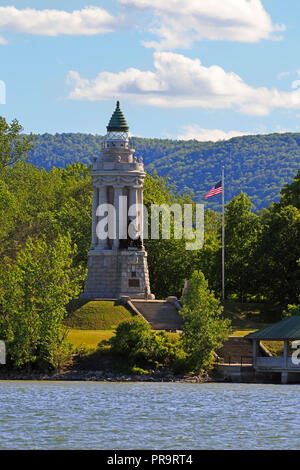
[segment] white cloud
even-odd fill
[[[120,3],[138,9],[153,12],[155,21],[150,31],[161,38],[161,42],[148,42],[143,45],[160,49],[189,48],[193,42],[205,38],[212,40],[225,40],[247,42],[257,42],[263,39],[279,39],[271,35],[275,32],[284,30],[285,26],[273,25],[270,16],[265,10],[260,0],[169,0],[165,1],[159,0],[119,0]]]
[[[300,79],[296,80],[294,80],[291,85],[291,88],[294,89],[299,89],[300,87]]]
[[[7,45],[9,42],[4,38],[0,36],[0,45]]]
[[[227,40],[247,42],[256,42],[262,39],[275,39],[273,33],[279,30],[283,30],[284,26],[273,25],[271,18],[265,10],[260,0],[169,0],[165,1],[157,0],[119,0],[119,3],[125,6],[123,17],[116,18],[103,8],[91,6],[69,12],[64,10],[48,9],[40,10],[32,8],[19,9],[13,6],[0,6],[0,30],[4,30],[39,35],[56,36],[61,34],[72,35],[94,35],[114,31],[123,27],[135,29],[136,9],[150,13],[150,23],[147,28],[162,39],[160,43],[154,42],[145,43],[146,46],[162,49],[189,47],[194,41],[206,38],[212,40]]]
[[[181,130],[181,134],[177,136],[177,139],[182,140],[190,140],[194,139],[198,141],[212,141],[227,140],[238,136],[249,135],[249,132],[243,132],[232,130],[228,131],[224,131],[220,129],[205,129],[196,124],[190,124],[192,125],[183,126]]]
[[[74,87],[69,96],[73,100],[85,99],[90,101],[120,98],[127,99],[140,103],[153,106],[173,108],[188,107],[197,107],[213,109],[235,109],[245,114],[260,115],[268,115],[273,108],[281,108],[300,109],[300,89],[287,92],[280,91],[276,89],[269,89],[265,87],[255,88],[248,85],[236,73],[228,72],[216,65],[208,67],[203,66],[199,59],[191,59],[179,54],[168,52],[154,52],[154,63],[155,71],[144,71],[134,68],[130,68],[118,73],[102,72],[94,79],[90,80],[81,77],[77,72],[71,71],[68,77],[68,84],[73,83]]]
[[[295,128],[291,129],[282,127],[281,125],[276,125],[274,132],[278,133],[282,133],[295,132]]]
[[[277,75],[278,80],[280,80],[291,75],[291,72],[282,72]]]
[[[56,36],[61,34],[72,35],[92,35],[110,32],[118,28],[117,20],[104,9],[92,6],[86,7],[81,10],[75,10],[71,12],[60,10],[38,10],[29,8],[20,10],[12,6],[0,7],[0,30],[4,30],[39,35]]]

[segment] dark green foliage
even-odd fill
[[[70,233],[72,240],[78,247],[76,258],[76,263],[85,262],[90,243],[91,205],[90,173],[85,165],[79,164],[68,165],[66,169],[54,168],[49,172],[24,162],[20,162],[5,171],[0,179],[0,207],[6,208],[0,215],[0,252],[14,258],[19,246],[24,246],[28,236],[39,237],[44,234],[49,243],[60,234]]]
[[[205,202],[206,207],[216,210],[220,210],[221,204],[221,196],[204,200],[205,193],[221,178],[221,167],[225,164],[226,192],[226,200],[229,201],[243,190],[251,200],[256,211],[279,199],[280,190],[285,183],[290,183],[299,168],[300,158],[300,133],[276,134],[238,137],[225,141],[214,142],[180,141],[162,139],[144,139],[135,137],[131,139],[132,147],[136,149],[136,157],[143,157],[146,169],[149,173],[155,170],[162,176],[170,175],[171,179],[176,182],[177,187],[180,192],[193,192],[198,202]],[[81,162],[89,166],[92,162],[94,157],[100,157],[102,136],[87,134],[65,134],[52,134],[34,135],[34,148],[30,153],[30,160],[33,164],[42,166],[48,170],[54,165],[63,167],[74,162]]]
[[[258,215],[253,212],[251,200],[243,193],[234,198],[226,205],[225,220],[225,293],[228,300],[247,302],[251,301],[271,303],[279,308],[285,307],[289,303],[296,303],[300,289],[300,272],[298,260],[300,259],[300,209],[300,202],[298,185],[299,179],[298,174],[294,181],[283,188],[281,200],[277,203],[270,204],[269,209],[262,210]],[[220,215],[206,211],[205,224],[205,243],[203,249],[195,253],[195,266],[202,270],[209,282],[209,286],[214,289],[217,295],[221,296],[221,224]]]
[[[0,173],[5,168],[13,165],[19,161],[25,160],[27,156],[27,152],[32,148],[32,136],[27,137],[19,134],[23,129],[22,127],[16,119],[13,120],[10,125],[6,121],[4,117],[0,117],[0,150],[1,148],[0,157]]]
[[[300,290],[300,271],[298,262],[300,258],[300,210],[290,205],[285,207],[280,207],[273,206],[269,212],[262,217],[262,230],[252,261],[254,268],[256,284],[256,292],[260,293],[264,298],[287,305],[287,303],[296,303]]]
[[[188,289],[183,298],[183,310],[180,312],[184,320],[184,324],[182,338],[184,351],[187,353],[187,361],[191,369],[197,372],[206,370],[210,368],[214,358],[213,352],[220,347],[227,338],[229,334],[230,321],[222,317],[223,308],[220,305],[213,292],[208,289],[208,283],[201,271],[195,271],[192,275]]]
[[[73,259],[76,248],[71,246],[70,236],[59,236],[50,246],[44,238],[40,240],[28,238],[25,248],[17,253],[15,263],[6,258],[0,268],[0,301],[2,312],[0,319],[0,335],[6,342],[10,359],[15,366],[36,365],[50,367],[59,370],[69,362],[71,350],[66,341],[66,332],[63,322],[66,315],[66,306],[71,299],[80,293],[80,282],[85,278],[86,270],[73,268]]]
[[[287,318],[293,316],[300,316],[300,304],[296,305],[296,304],[292,305],[288,305],[287,309],[286,310],[282,312],[282,319]],[[299,299],[300,301],[300,296]]]
[[[300,209],[300,169],[299,169],[297,174],[291,184],[285,184],[281,191],[281,199],[278,206],[283,207],[289,205],[295,206],[298,209]]]
[[[299,161],[300,134],[277,134],[272,136],[257,136],[239,138],[226,142],[210,143],[165,141],[154,139],[131,139],[138,156],[143,155],[147,168],[157,168],[160,174],[170,174],[178,183],[178,189],[197,187],[202,196],[219,178],[219,170],[222,163],[226,164],[226,201],[235,195],[226,207],[226,292],[229,299],[274,303],[285,306],[298,303],[299,287],[299,206],[299,172],[294,181],[282,188],[280,201],[269,205],[268,201],[276,201],[283,182],[289,182]],[[28,312],[27,307],[18,308],[13,288],[9,293],[7,272],[15,273],[16,292],[23,287],[18,283],[30,278],[33,286],[34,272],[25,278],[19,272],[25,248],[32,239],[41,249],[47,266],[47,253],[52,253],[59,238],[67,236],[69,248],[74,255],[75,269],[85,266],[91,235],[91,198],[90,170],[83,162],[90,163],[94,156],[100,156],[101,137],[76,134],[35,136],[36,147],[31,151],[31,160],[41,167],[24,162],[30,141],[19,139],[20,126],[16,122],[11,128],[2,119],[0,129],[0,167],[2,162],[0,177],[0,272],[1,278],[0,295],[7,308],[14,308],[11,319],[17,318],[18,311],[20,323],[26,322],[22,312]],[[169,295],[180,296],[185,279],[189,279],[195,270],[201,270],[218,297],[221,290],[221,214],[205,208],[205,243],[203,249],[195,251],[185,250],[185,240],[146,240],[151,288],[157,298],[165,298]],[[152,333],[146,325],[129,328],[127,339],[134,337],[132,361],[174,365],[182,350],[164,334]],[[154,173],[145,180],[144,200],[146,205],[155,204],[189,203],[192,199],[187,195],[178,195],[168,179]],[[55,349],[60,342],[53,338],[52,358],[46,359],[56,368],[69,352]],[[18,356],[18,346],[14,351],[16,363],[23,364],[28,360],[34,362],[36,354],[35,345],[25,344],[29,358]],[[252,202],[258,207],[270,206],[256,214]],[[34,268],[39,274],[43,272],[42,261]],[[137,342],[141,327],[143,331],[141,343]],[[240,189],[254,195],[250,200]],[[221,197],[212,198],[215,208]],[[30,307],[32,316],[37,319],[35,309]],[[43,239],[47,241],[48,250],[44,249]],[[54,294],[51,302],[55,313]],[[52,167],[55,158],[55,163],[62,168]],[[79,275],[78,280],[83,288],[82,279]],[[26,342],[26,335],[18,336]],[[74,245],[78,248],[75,255]],[[34,327],[40,329],[37,322]],[[210,350],[210,342],[206,347]]]
[[[122,357],[127,359],[130,365],[144,366],[149,365],[157,367],[160,366],[171,367],[177,365],[177,362],[185,357],[180,343],[179,338],[170,339],[165,332],[156,332],[152,331],[150,326],[145,320],[137,316],[131,319],[121,323],[116,330],[115,336],[110,339],[111,350]]]
[[[247,294],[251,293],[251,281],[255,275],[257,267],[253,263],[253,252],[257,246],[257,242],[261,227],[259,217],[252,212],[252,203],[243,192],[240,195],[232,199],[226,208],[225,223],[226,230],[225,239],[226,273],[226,288],[227,296],[234,295],[243,302],[247,300]],[[222,254],[219,251],[219,260]]]

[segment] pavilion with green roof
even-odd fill
[[[281,379],[282,383],[287,383],[290,381],[300,381],[300,353],[297,355],[297,348],[300,347],[300,316],[292,316],[277,323],[273,324],[255,332],[249,334],[244,338],[251,340],[253,344],[253,366],[256,371],[275,372],[281,373]],[[259,357],[259,341],[283,341],[284,345],[284,350],[283,357]],[[290,355],[289,350],[294,348],[294,352]],[[293,343],[299,341],[299,344]]]

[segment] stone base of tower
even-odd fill
[[[147,259],[147,253],[142,250],[100,250],[94,249],[89,252],[88,257],[88,272],[86,280],[84,293],[79,297],[84,299],[109,298],[118,298],[122,296],[128,296],[134,299],[152,299],[155,297],[150,293],[150,288]]]

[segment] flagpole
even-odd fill
[[[224,192],[225,194],[224,181],[224,166],[222,166],[222,302],[226,301],[225,300],[225,219],[225,212],[224,205],[225,197]]]

